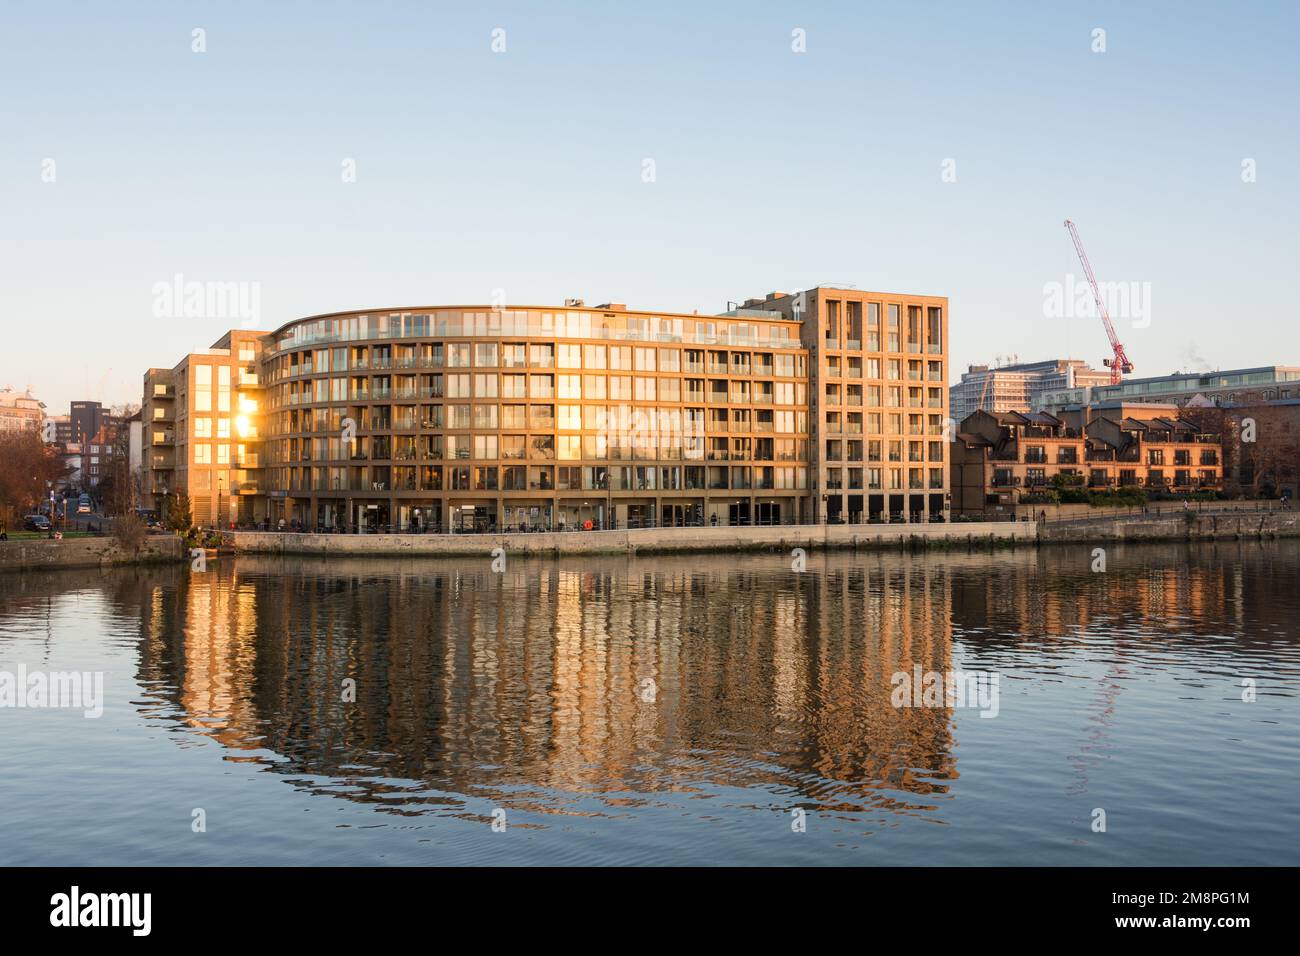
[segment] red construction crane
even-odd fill
[[[1072,220],[1067,219],[1064,224],[1068,230],[1089,283],[1099,312],[1103,321],[1113,352],[1113,357],[1102,362],[1111,369],[1111,384],[1120,384],[1122,375],[1133,371],[1133,366],[1126,356],[1124,349],[1118,338],[1076,226]]]

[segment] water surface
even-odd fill
[[[0,709],[0,864],[1098,864],[1299,864],[1300,541],[1111,547],[1105,573],[1092,573],[1089,546],[989,553],[812,555],[800,574],[786,555],[511,561],[497,574],[489,561],[230,558],[202,573],[171,567],[0,576],[0,671],[103,671],[106,702],[98,720],[69,709]],[[1000,678],[997,717],[964,707],[893,707],[891,677],[918,664],[925,671],[988,671]],[[1095,810],[1106,811],[1106,833],[1092,831]],[[1243,700],[1244,680],[1255,681],[1255,700]]]

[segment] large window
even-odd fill
[[[581,456],[581,435],[562,435],[557,438],[557,457],[561,460],[578,460]]]
[[[194,402],[195,411],[212,411],[212,366],[200,364],[194,367],[194,387],[195,391]]]

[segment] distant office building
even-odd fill
[[[45,416],[45,405],[32,395],[30,390],[23,393],[16,392],[12,387],[7,386],[0,390],[0,434],[29,430],[39,431]]]
[[[105,410],[99,401],[73,401],[70,406],[70,412],[71,434],[69,440],[76,443],[89,443],[102,427]]]
[[[55,416],[47,416],[42,427],[43,438],[47,443],[65,445],[72,441],[72,428],[70,415],[57,415]]]
[[[1073,359],[1056,359],[1030,363],[1020,363],[1000,366],[972,365],[957,384],[951,385],[949,402],[954,420],[961,422],[976,410],[995,412],[1027,412],[1034,408],[1044,393],[1098,385],[1110,382],[1110,371],[1090,368],[1085,361]]]
[[[1033,408],[1054,413],[1069,406],[1114,402],[1169,403],[1181,406],[1226,406],[1288,400],[1300,397],[1300,366],[1265,366],[1252,368],[1210,372],[1176,373],[1164,376],[1125,380],[1117,385],[1106,383],[1093,384],[1091,388],[1070,386],[1044,391]]]

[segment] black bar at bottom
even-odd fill
[[[146,939],[241,943],[258,938],[300,945],[366,941],[443,926],[483,932],[494,942],[514,931],[526,937],[548,924],[548,932],[618,917],[622,899],[630,923],[658,937],[651,925],[684,905],[718,930],[761,932],[754,906],[782,922],[811,920],[822,928],[838,923],[848,932],[882,920],[902,931],[911,926],[921,940],[935,933],[1054,931],[1065,941],[1083,933],[1186,938],[1192,934],[1227,943],[1252,929],[1285,927],[1284,911],[1297,869],[1114,868],[1104,869],[787,869],[567,871],[545,875],[528,870],[290,869],[10,868],[0,903],[0,924],[11,932]]]

